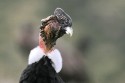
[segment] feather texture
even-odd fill
[[[57,73],[61,71],[62,67],[62,58],[60,53],[58,49],[55,49],[51,52],[47,54],[44,53],[42,49],[38,46],[32,50],[31,51],[29,57],[28,63],[29,65],[39,61],[44,55],[48,56],[48,58],[52,60],[52,65]]]
[[[51,62],[52,64],[51,58],[50,60],[47,56],[43,56],[39,61],[32,64],[28,65],[24,71],[23,72],[20,79],[19,83],[65,83],[63,81],[58,74],[59,73],[56,73],[55,69],[52,67]]]

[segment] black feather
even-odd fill
[[[45,56],[40,60],[39,61],[27,66],[25,70],[23,72],[20,78],[20,79],[19,83],[64,83],[62,79],[60,77],[56,72],[52,66],[51,64],[52,64],[51,60],[46,56]]]

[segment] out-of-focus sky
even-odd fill
[[[125,61],[125,27],[125,1],[123,0],[0,0],[0,83],[17,83],[19,79],[20,75],[22,71],[26,66],[27,64],[27,60],[22,56],[26,54],[24,53],[19,49],[18,41],[20,37],[21,36],[25,34],[19,32],[24,24],[32,23],[31,24],[33,25],[33,29],[39,30],[40,21],[41,19],[46,17],[52,14],[55,9],[55,8],[60,7],[66,11],[71,17],[73,21],[73,25],[74,33],[72,37],[70,38],[67,36],[65,36],[61,39],[67,43],[65,44],[64,42],[64,48],[66,44],[70,44],[72,48],[76,49],[82,54],[84,54],[82,56],[85,61],[87,71],[86,71],[91,79],[92,83],[124,83],[125,81],[125,65],[124,67]]]

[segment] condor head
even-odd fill
[[[40,28],[41,32],[40,30],[40,35],[43,40],[46,44],[47,45],[51,46],[49,47],[51,48],[56,44],[56,40],[61,37],[65,34],[69,34],[71,37],[73,33],[73,30],[71,26],[72,26],[72,21],[71,17],[60,8],[56,8],[54,12],[54,15],[49,16],[46,18],[41,20],[42,24]]]

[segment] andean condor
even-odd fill
[[[31,50],[30,55],[29,53],[28,65],[21,75],[19,83],[64,83],[60,76],[57,74],[61,71],[62,67],[62,58],[60,53],[58,49],[54,48],[55,43],[56,45],[56,40],[61,37],[65,34],[70,34],[68,35],[72,36],[73,30],[71,27],[72,25],[72,20],[70,16],[64,12],[65,11],[60,8],[58,8],[54,10],[54,15],[51,15],[46,18],[41,20],[42,23],[40,27],[39,40],[39,46],[38,46]]]

